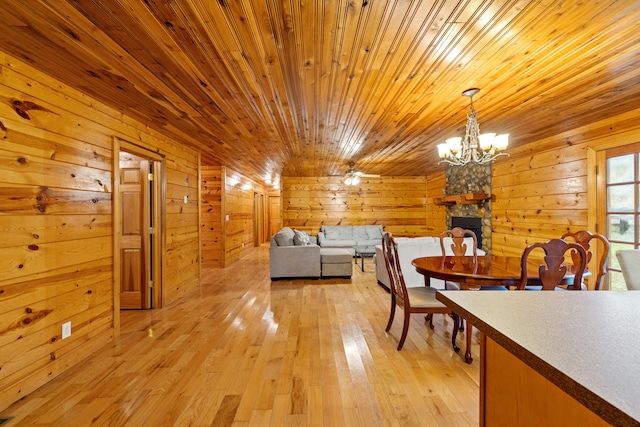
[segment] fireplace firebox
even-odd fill
[[[451,217],[451,228],[459,227],[465,229],[472,231],[476,235],[477,241],[477,247],[482,249],[482,219],[478,217]]]

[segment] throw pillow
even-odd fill
[[[294,245],[299,245],[304,246],[309,245],[310,241],[310,234],[307,233],[303,231],[297,230],[294,229],[295,236],[294,237]]]
[[[295,235],[292,229],[288,227],[284,227],[284,228],[274,235],[274,239],[275,239],[278,246],[294,246],[294,237]]]

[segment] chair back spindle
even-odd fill
[[[397,244],[390,233],[383,233],[382,244],[385,264],[390,280],[390,290],[392,294],[404,301],[406,293],[406,286],[400,265],[398,255]]]

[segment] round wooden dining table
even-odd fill
[[[424,276],[426,286],[430,286],[430,279],[434,278],[459,283],[462,290],[470,290],[489,289],[493,286],[499,289],[516,287],[519,282],[521,275],[521,256],[508,256],[492,255],[490,256],[438,256],[415,258],[412,263],[418,273]],[[539,275],[540,262],[531,258],[527,266],[528,274],[527,286],[534,286],[540,284]],[[472,327],[467,321],[465,360],[468,364],[473,361],[471,353],[471,345]],[[567,271],[561,284],[568,286],[573,285],[574,269],[573,264],[567,264]],[[591,274],[586,270],[583,277],[587,277]]]
[[[515,286],[520,278],[520,257],[498,256],[438,256],[417,258],[411,261],[417,272],[425,276],[425,284],[429,286],[429,279],[434,278],[456,282],[471,288],[475,288],[479,286]],[[539,276],[536,271],[535,276]]]

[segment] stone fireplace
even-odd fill
[[[484,193],[486,198],[468,203],[457,203],[447,206],[447,214],[446,219],[448,228],[453,228],[452,218],[459,218],[455,220],[460,222],[460,218],[472,219],[479,231],[477,235],[479,248],[483,249],[487,254],[491,254],[492,216],[491,205],[492,183],[492,164],[481,165],[470,163],[464,166],[456,166],[446,165],[445,170],[446,183],[443,196],[452,196],[477,193]]]

